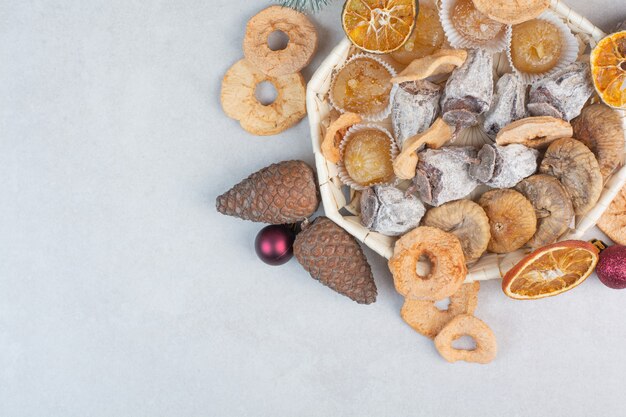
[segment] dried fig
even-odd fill
[[[491,236],[491,239],[488,246],[489,251],[497,253],[508,253],[516,250],[522,247],[532,238],[536,231],[537,225],[537,220],[533,206],[522,194],[516,191],[508,189],[498,189],[496,190],[491,190],[482,195],[479,201],[479,205],[484,209],[489,219]]]
[[[567,231],[574,217],[574,211],[571,199],[560,181],[551,176],[543,174],[537,174],[523,180],[514,188],[521,193],[530,201],[534,208],[537,219],[537,230],[533,237],[529,240],[528,245],[532,248],[538,248],[555,242],[561,235]]]
[[[575,139],[563,138],[554,142],[548,147],[540,166],[540,172],[559,179],[571,197],[576,215],[584,215],[596,204],[602,191],[603,181],[598,163],[592,152],[581,142]]]
[[[361,223],[370,230],[381,233],[388,236],[399,236],[418,226],[421,219],[425,212],[424,204],[414,195],[407,195],[401,190],[393,186],[385,185],[381,185],[366,189],[362,192],[360,201],[361,209]]]
[[[441,94],[441,87],[428,81],[411,81],[399,84],[393,87],[391,94],[391,114],[393,130],[397,144],[401,148],[407,139],[428,129],[434,122],[439,112],[439,102]]]
[[[597,159],[600,169],[602,175],[605,180],[623,161],[625,141],[624,136],[624,131],[619,113],[603,104],[598,103],[584,108],[579,116],[572,121],[574,137],[582,142],[593,152]]]
[[[489,219],[483,209],[476,203],[470,200],[458,200],[444,204],[439,207],[432,208],[427,212],[423,222],[424,225],[434,227],[453,234],[460,240],[466,262],[471,262],[479,258],[486,250],[491,237],[490,230]]]
[[[626,245],[626,185],[618,193],[618,194],[598,221],[597,226],[612,240],[616,243],[622,245]]]
[[[549,116],[538,116],[524,118],[511,123],[500,130],[495,138],[498,145],[505,145],[515,143],[521,144],[536,149],[546,148],[552,142],[557,139],[565,137],[571,137],[573,132],[572,127],[567,121]]]

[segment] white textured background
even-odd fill
[[[624,379],[626,372],[626,293],[605,289],[594,276],[573,292],[541,302],[516,302],[505,298],[496,281],[484,284],[476,314],[493,328],[500,346],[499,356],[491,365],[448,364],[439,357],[431,341],[412,331],[398,316],[403,299],[395,293],[384,261],[368,250],[379,291],[377,303],[361,307],[312,280],[295,261],[276,269],[257,261],[251,244],[261,225],[219,215],[214,208],[215,197],[248,174],[272,162],[293,158],[313,162],[306,121],[276,137],[252,137],[223,115],[219,103],[220,77],[240,56],[245,22],[269,1],[219,0],[28,0],[0,1],[0,416],[410,416],[625,416]],[[625,0],[571,0],[571,5],[606,30],[626,15]],[[315,17],[321,40],[318,56],[306,72],[307,78],[342,35],[339,25],[340,0]]]

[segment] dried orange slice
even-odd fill
[[[408,39],[412,32],[415,23],[417,12],[416,0],[346,0],[342,15],[342,25],[347,36],[353,44],[365,51],[373,53],[388,53],[399,49]]]
[[[591,53],[592,78],[596,89],[601,98],[607,105],[617,108],[626,108],[626,31],[622,31],[610,35],[601,40]]]
[[[507,296],[516,299],[538,299],[556,295],[574,288],[585,280],[594,270],[599,258],[599,251],[595,246],[588,242],[571,240],[554,243],[534,251],[523,259],[504,276],[502,283],[502,289]]]

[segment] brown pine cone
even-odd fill
[[[369,304],[375,302],[377,294],[377,290],[370,266],[357,240],[327,217],[318,217],[313,223],[305,227],[303,231],[297,235],[294,245],[294,255],[299,262],[313,277],[340,294],[344,295],[361,304]]]
[[[253,221],[274,224],[294,223],[306,219],[316,211],[319,204],[319,196],[313,170],[303,161],[292,160],[273,164],[254,173],[217,198],[216,203],[217,210],[223,214]]]

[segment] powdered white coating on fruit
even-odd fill
[[[437,150],[431,149],[418,153],[419,159],[416,176],[414,182],[420,197],[425,203],[435,206],[465,197],[475,189],[479,183],[469,176],[469,170],[470,162],[475,160],[477,152],[474,147],[445,147]]]
[[[381,233],[388,236],[400,236],[418,226],[420,221],[425,213],[425,208],[423,204],[416,196],[408,194],[393,186],[387,185],[379,185],[364,191],[361,197],[361,220],[362,224],[371,230]]]
[[[439,112],[439,102],[441,95],[441,87],[428,81],[422,80],[417,80],[394,85],[391,94],[391,113],[394,136],[399,147],[401,148],[405,140],[416,134],[423,132],[432,125]]]
[[[591,79],[589,63],[583,62],[574,62],[545,78],[540,80],[531,86],[527,108],[532,116],[550,116],[563,119],[569,121],[579,115],[585,103],[593,93],[594,89]]]
[[[537,159],[539,155],[538,151],[519,144],[512,144],[507,146],[491,145],[484,146],[492,146],[496,152],[496,157],[494,173],[491,179],[484,184],[494,188],[510,188],[515,186],[522,180],[527,177],[534,174],[538,168]]]
[[[492,105],[485,115],[485,120],[483,126],[485,131],[488,135],[495,136],[500,130],[500,129],[514,121],[524,118],[526,115],[526,86],[522,81],[520,77],[515,74],[507,73],[502,76],[498,81],[496,85],[496,90]]]

